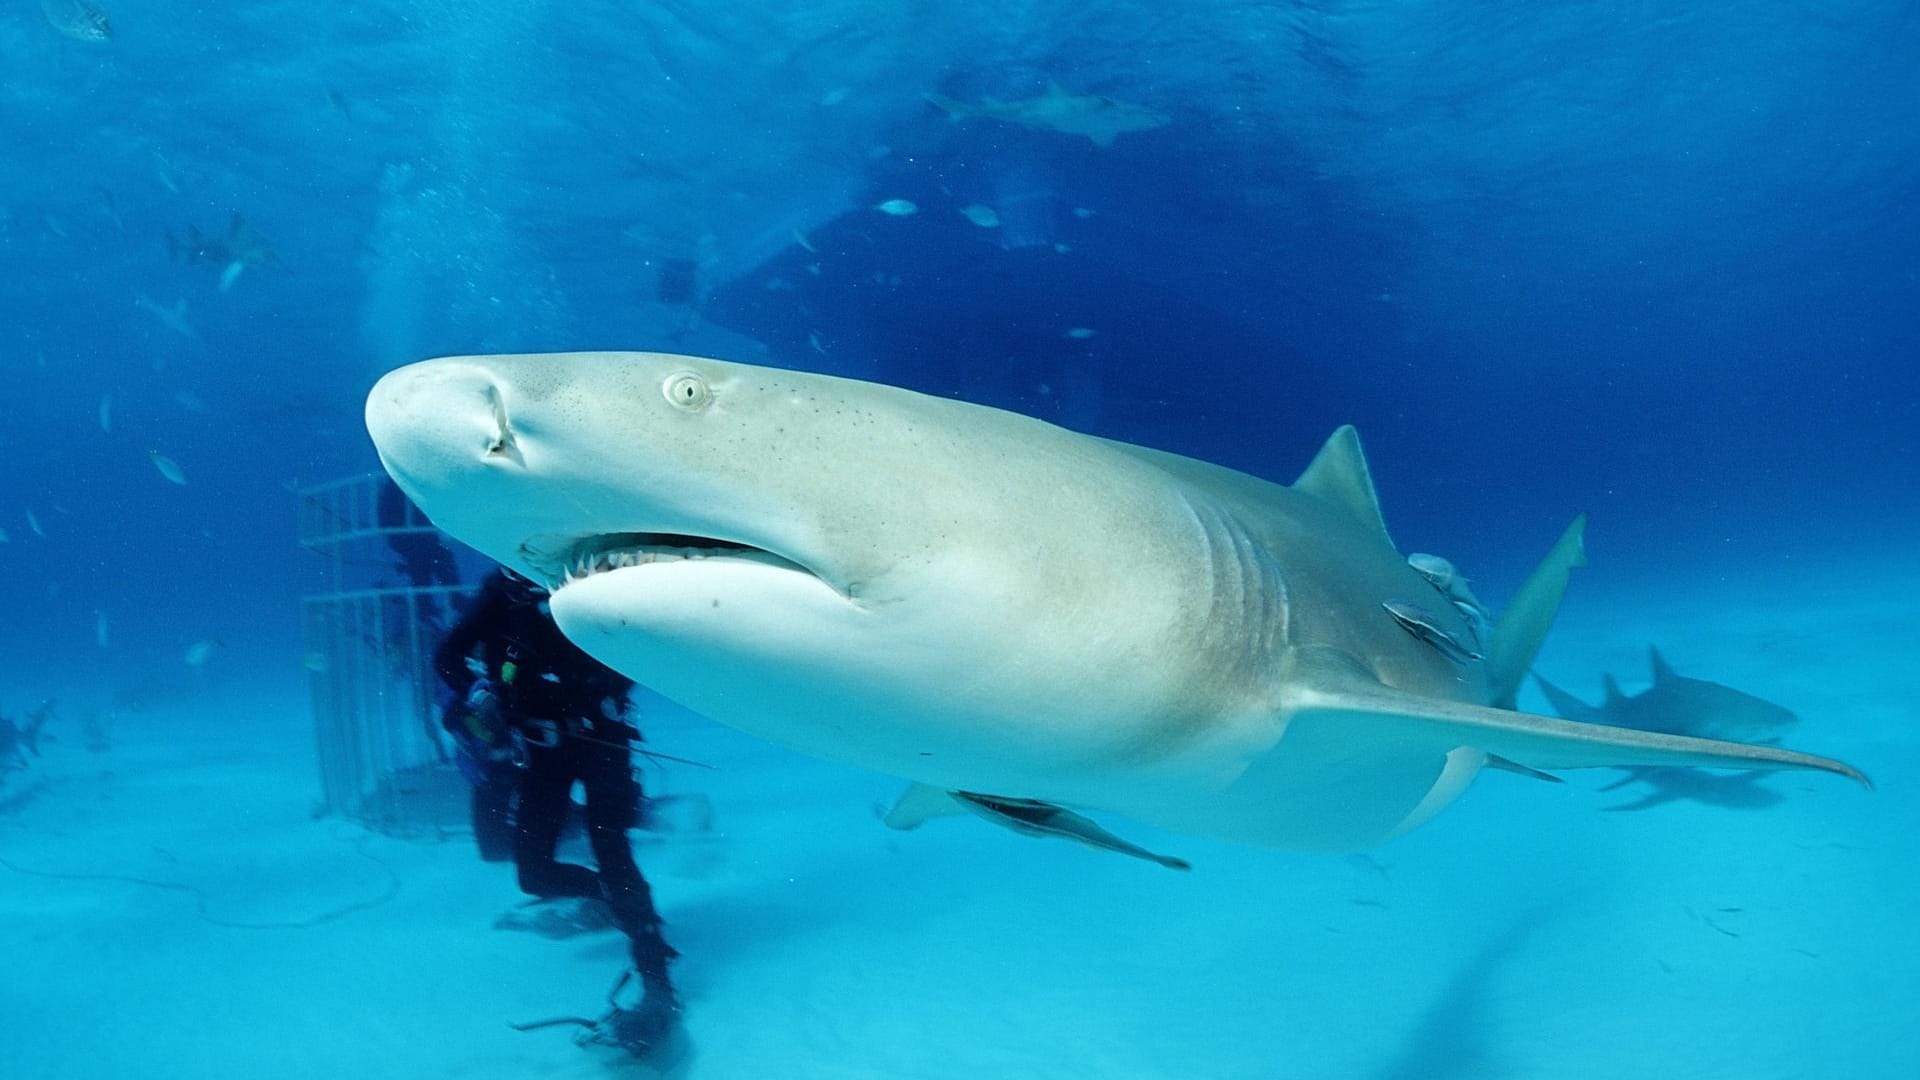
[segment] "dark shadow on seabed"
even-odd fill
[[[1537,930],[1552,920],[1560,905],[1542,902],[1517,913],[1489,938],[1455,971],[1434,1001],[1402,1039],[1397,1051],[1383,1066],[1371,1074],[1374,1080],[1452,1080],[1457,1077],[1484,1080],[1505,1075],[1522,1076],[1525,1071],[1509,1068],[1500,1058],[1489,1015],[1493,1001],[1491,992],[1503,970]]]

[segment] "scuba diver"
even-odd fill
[[[386,536],[386,543],[395,560],[393,567],[407,584],[418,591],[458,585],[460,572],[454,553],[412,505],[398,486],[389,480],[384,480],[379,487],[376,505],[376,524]],[[430,594],[418,600],[423,623],[436,629],[442,625],[439,605]]]
[[[542,899],[573,898],[606,902],[614,922],[627,937],[644,996],[634,1008],[617,1008],[589,1028],[589,1041],[615,1044],[641,1057],[663,1042],[676,1027],[681,1006],[667,969],[677,952],[666,942],[648,884],[635,861],[627,830],[635,825],[640,796],[630,745],[640,734],[625,718],[632,681],[594,660],[562,635],[548,612],[546,591],[520,575],[502,569],[492,574],[436,651],[436,668],[457,702],[445,720],[488,783],[475,783],[475,829],[485,857],[505,833],[508,793],[518,794],[509,844],[522,891]],[[571,791],[576,780],[585,788],[588,837],[599,871],[556,860],[556,845],[572,808]],[[522,764],[515,784],[501,763],[517,756]]]

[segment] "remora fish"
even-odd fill
[[[1176,831],[1273,847],[1341,851],[1376,845],[1432,819],[1489,763],[1529,770],[1638,765],[1813,769],[1864,780],[1850,765],[1793,751],[1570,722],[1491,706],[1512,699],[1581,556],[1578,521],[1496,622],[1482,661],[1464,665],[1403,627],[1383,605],[1433,588],[1390,543],[1355,432],[1340,428],[1291,488],[1198,461],[1076,433],[1015,413],[844,378],[649,352],[440,358],[388,373],[369,393],[366,422],[387,471],[437,526],[502,563],[554,586],[550,610],[565,634],[603,662],[716,720],[800,750],[882,771],[995,808],[1014,823],[1098,844],[1079,816],[1047,819],[1047,806],[1108,812]],[[1434,630],[1465,636],[1465,615],[1435,604]]]

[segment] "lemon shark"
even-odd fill
[[[1536,775],[1575,767],[1652,765],[1819,770],[1864,780],[1850,765],[1784,749],[1621,729],[1521,713],[1508,708],[1582,555],[1578,520],[1474,649],[1470,614],[1393,547],[1355,431],[1340,428],[1291,487],[1200,461],[1067,430],[1024,415],[848,378],[658,353],[572,353],[438,358],[389,372],[370,390],[365,420],[386,470],[439,528],[553,590],[549,609],[563,633],[599,660],[712,719],[792,748],[913,781],[889,823],[909,827],[935,812],[970,811],[1031,835],[1058,836],[1183,866],[1120,841],[1081,813],[1101,811],[1177,832],[1277,848],[1346,852],[1376,845],[1430,820],[1490,764]]]

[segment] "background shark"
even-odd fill
[[[1044,93],[1030,98],[1007,100],[987,96],[974,105],[933,93],[925,95],[928,102],[945,111],[954,120],[983,117],[1045,131],[1086,137],[1097,147],[1110,146],[1120,135],[1162,127],[1171,121],[1165,112],[1103,96],[1071,93],[1057,83],[1050,81]]]
[[[1678,675],[1655,648],[1649,647],[1653,685],[1638,695],[1624,695],[1612,675],[1603,675],[1604,701],[1598,706],[1589,705],[1535,673],[1536,681],[1557,715],[1577,721],[1699,737],[1771,743],[1799,719],[1791,710],[1722,684]],[[1650,790],[1638,800],[1607,809],[1636,811],[1683,800],[1733,809],[1765,808],[1779,802],[1782,796],[1763,785],[1764,775],[1756,772],[1717,775],[1656,767],[1633,768],[1628,775],[1600,790],[1611,791],[1632,783],[1645,784]]]
[[[1578,524],[1496,625],[1488,663],[1435,647],[1434,635],[1466,639],[1470,623],[1390,544],[1354,432],[1342,428],[1291,489],[1182,457],[1074,433],[1018,414],[854,380],[661,353],[442,358],[388,373],[368,395],[367,424],[389,473],[439,527],[497,560],[553,586],[552,613],[565,633],[600,660],[714,719],[799,749],[1011,807],[1026,824],[1048,804],[1107,810],[1170,829],[1269,846],[1343,851],[1378,843],[1430,819],[1494,757],[1528,768],[1653,764],[1817,769],[1860,778],[1848,765],[1787,751],[1582,724],[1491,708],[1519,683],[1579,555]],[[1422,610],[1419,635],[1395,611]]]
[[[1798,722],[1793,711],[1722,684],[1678,675],[1655,648],[1648,649],[1653,682],[1649,689],[1637,695],[1624,695],[1612,675],[1603,675],[1604,701],[1598,706],[1590,706],[1537,674],[1534,678],[1556,712],[1567,719],[1677,735],[1759,742],[1777,741],[1784,729]]]

